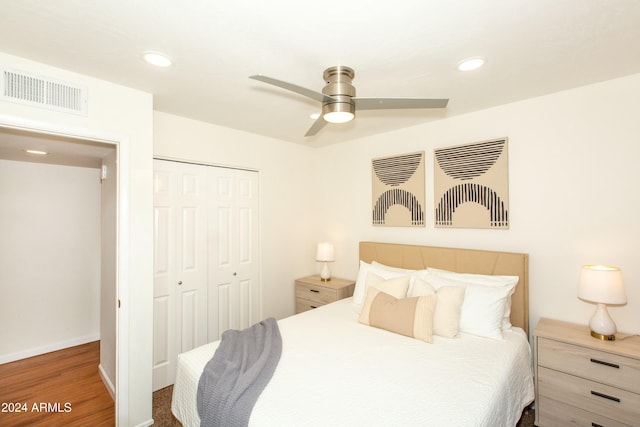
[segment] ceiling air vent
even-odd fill
[[[72,84],[11,69],[3,69],[2,83],[0,95],[0,100],[10,101],[65,112],[87,116],[87,88]]]

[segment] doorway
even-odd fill
[[[118,190],[123,178],[117,166],[122,155],[119,141],[73,131],[65,131],[42,124],[25,125],[0,117],[0,159],[13,163],[27,162],[31,164],[41,163],[43,167],[51,166],[61,171],[74,169],[94,169],[93,176],[100,180],[99,187],[99,242],[99,290],[99,336],[101,340],[100,373],[102,379],[116,403],[116,420],[127,418],[126,391],[127,354],[128,346],[119,344],[126,339],[127,314],[117,310],[118,298],[127,281],[122,279],[123,268],[127,271],[128,261],[121,256],[121,247],[127,240],[119,228],[120,218],[121,195]],[[58,350],[59,343],[11,353],[8,357],[32,356],[42,352]],[[26,153],[28,148],[48,154]],[[124,405],[117,405],[122,398],[126,401]],[[34,224],[35,234],[38,225]]]

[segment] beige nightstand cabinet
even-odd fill
[[[536,401],[535,424],[540,427],[567,426],[615,427],[624,426],[640,426],[640,337],[633,336],[623,340],[626,334],[616,334],[617,340],[610,342],[601,341],[592,337],[588,326],[552,320],[542,318],[538,324],[534,334],[534,354]]]
[[[355,281],[336,278],[332,277],[330,281],[323,282],[318,275],[314,275],[298,279],[295,282],[296,313],[300,313],[353,295],[355,285]]]

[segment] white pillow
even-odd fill
[[[424,280],[416,278],[412,289],[407,295],[407,297],[417,297],[433,295],[437,295],[437,302],[434,310],[433,327],[433,333],[436,335],[452,338],[458,334],[460,327],[461,309],[465,295],[465,286],[444,286],[436,290]]]
[[[495,275],[486,275],[471,273],[461,273],[428,267],[427,271],[431,274],[456,280],[464,281],[470,284],[475,284],[487,286],[505,286],[518,284],[519,276]]]
[[[465,292],[465,297],[461,307],[460,330],[463,332],[479,336],[500,340],[504,339],[502,330],[503,319],[503,315],[510,288],[506,287],[468,286]]]
[[[447,286],[461,286],[465,287],[465,293],[461,308],[460,321],[460,331],[466,333],[489,338],[498,339],[503,339],[503,319],[507,304],[508,297],[513,290],[515,284],[508,286],[483,286],[460,281],[438,276],[431,274],[424,280],[429,284],[437,291],[441,288]]]
[[[387,279],[385,279],[369,271],[366,281],[366,287],[365,296],[369,288],[373,287],[397,299],[402,299],[406,298],[409,282],[409,276],[404,276]]]
[[[360,260],[360,267],[354,290],[353,301],[356,305],[363,305],[366,293],[366,282],[368,273],[371,272],[385,279],[406,276],[406,273],[400,272],[393,272],[379,266],[375,266]]]
[[[476,285],[498,287],[506,286],[511,287],[511,291],[508,296],[504,314],[502,328],[505,330],[511,329],[512,325],[510,321],[511,309],[511,297],[515,291],[515,288],[519,280],[519,276],[495,275],[487,275],[468,273],[460,273],[444,270],[432,268],[428,268],[427,270],[429,274],[458,281],[463,282],[469,285]]]
[[[377,267],[381,268],[393,273],[402,273],[406,274],[410,276],[409,293],[412,289],[414,284],[415,279],[422,277],[429,273],[427,269],[419,270],[409,269],[398,267],[394,267],[383,264],[376,261],[372,261],[371,265]]]

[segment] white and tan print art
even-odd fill
[[[374,226],[400,226],[425,227],[425,152],[418,152],[374,159],[372,161],[372,218]]]
[[[436,149],[434,153],[434,182],[435,228],[468,228],[509,229],[508,160],[507,137],[500,139]]]

